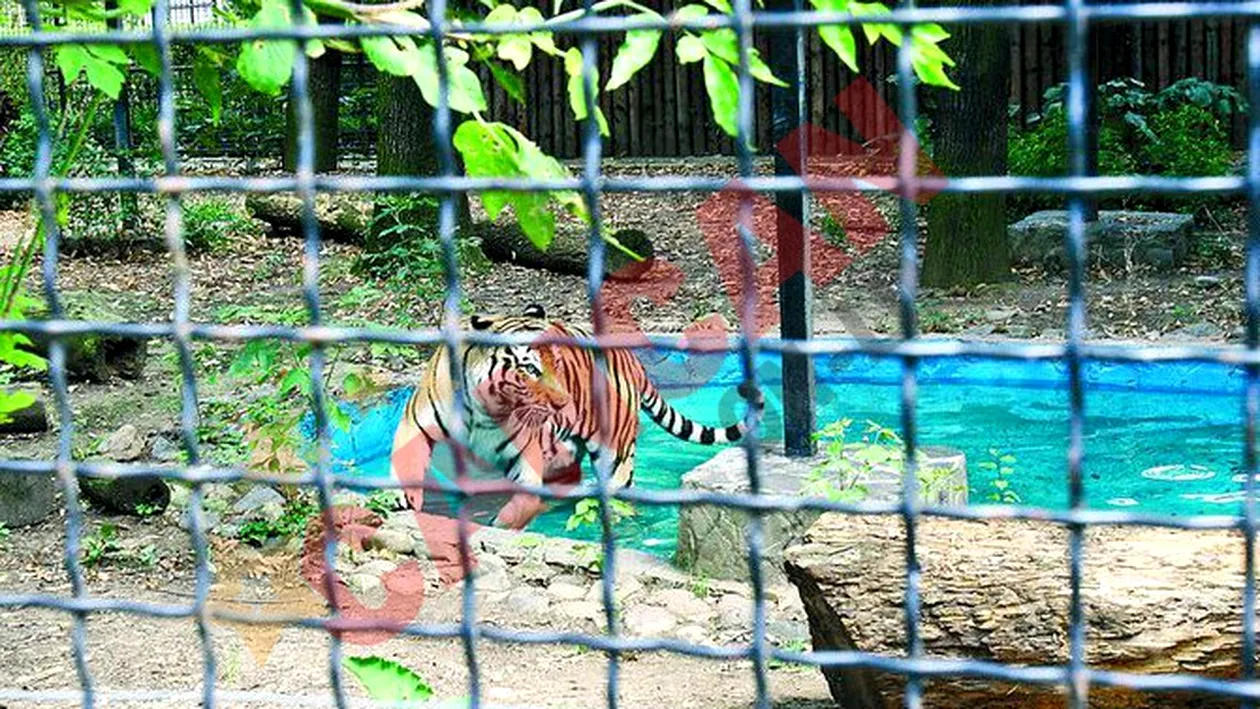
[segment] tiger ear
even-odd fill
[[[493,320],[482,316],[478,314],[471,315],[471,325],[476,330],[486,330],[493,324]]]
[[[530,304],[525,307],[522,314],[527,317],[538,318],[545,318],[546,316],[545,309],[540,304]]]

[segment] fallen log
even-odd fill
[[[319,193],[315,200],[315,216],[322,236],[330,240],[353,244],[362,244],[372,223],[373,203],[370,196],[349,194]],[[298,196],[290,194],[250,194],[246,200],[246,208],[251,216],[267,223],[278,233],[302,235],[302,202]]]
[[[483,222],[472,225],[471,233],[480,239],[482,251],[492,261],[512,263],[531,268],[541,269],[567,275],[587,276],[590,249],[588,233],[584,230],[557,229],[554,239],[545,251],[534,246],[515,223],[496,224]],[[649,269],[654,253],[654,248],[648,235],[641,231],[626,229],[612,235],[624,246],[644,260],[638,262],[610,244],[605,250],[605,277],[617,280],[634,280]]]
[[[1086,530],[1082,596],[1087,626],[1086,661],[1091,668],[1136,673],[1190,673],[1218,678],[1241,678],[1243,543],[1240,533],[1226,530],[1195,531],[1132,527],[1102,527]],[[924,518],[919,521],[915,546],[922,567],[920,629],[925,657],[984,660],[1016,665],[1062,665],[1068,661],[1069,573],[1066,529],[1056,524],[1014,520],[976,521]],[[853,650],[905,657],[904,613],[905,539],[901,518],[825,514],[809,530],[801,543],[785,551],[785,571],[802,596],[815,650]],[[925,708],[1065,707],[1065,690],[1062,686],[1011,684],[978,678],[948,677],[924,680]],[[889,709],[902,706],[905,677],[862,668],[824,668],[833,697],[845,709]],[[1089,687],[1089,707],[1108,708],[1236,706],[1215,696],[1179,693],[1140,693],[1123,687]]]

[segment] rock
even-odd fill
[[[575,601],[586,597],[588,589],[583,587],[567,583],[559,582],[552,582],[547,589],[549,594],[557,601]]]
[[[1086,529],[1081,596],[1084,600],[1088,664],[1092,670],[1230,677],[1241,672],[1243,562],[1236,530],[1195,530],[1124,526]],[[1017,666],[1061,666],[1068,660],[1069,570],[1061,552],[1067,545],[1068,531],[1058,523],[1022,520],[971,521],[924,516],[917,525],[916,544],[921,565],[919,630],[925,656],[983,660]],[[784,555],[788,575],[803,596],[814,648],[904,656],[904,529],[900,518],[826,514]],[[1061,686],[1033,684],[1011,684],[958,676],[940,676],[931,680],[934,707],[1040,707],[1062,703]],[[887,707],[901,704],[905,677],[860,668],[831,666],[823,669],[834,698],[845,707]],[[1217,706],[1200,695],[1149,694],[1118,687],[1092,686],[1088,705],[1104,709],[1146,707],[1166,709]]]
[[[346,579],[346,586],[363,603],[369,606],[376,607],[382,606],[386,598],[385,586],[379,576],[362,572],[350,574]]]
[[[50,515],[56,507],[56,498],[57,484],[55,476],[47,474],[0,474],[0,524],[12,528],[36,524]]]
[[[648,597],[647,602],[665,608],[678,617],[680,622],[705,625],[710,621],[715,613],[714,608],[707,602],[699,598],[689,590],[681,589],[670,589],[654,593]]]
[[[1170,332],[1164,336],[1167,339],[1213,339],[1220,338],[1223,334],[1223,330],[1218,326],[1210,322],[1200,322],[1186,326],[1174,331]]]
[[[360,573],[370,574],[379,577],[385,576],[398,568],[397,564],[391,561],[382,559],[374,559],[365,563],[358,568]]]
[[[584,620],[599,623],[603,617],[603,608],[600,604],[579,600],[570,600],[559,603],[554,606],[554,612],[561,617],[572,620]]]
[[[231,507],[232,511],[241,516],[251,519],[265,519],[271,521],[277,520],[282,516],[286,498],[269,486],[260,484],[254,486]]]
[[[173,462],[178,460],[180,456],[181,448],[180,444],[163,435],[156,435],[150,445],[149,456],[154,460],[160,462]]]
[[[1218,288],[1222,285],[1222,280],[1220,277],[1211,275],[1201,275],[1195,277],[1193,282],[1195,286],[1204,289],[1213,289]]]
[[[386,549],[398,554],[409,554],[413,552],[415,545],[411,535],[403,530],[382,528],[376,530],[366,543],[369,548]]]
[[[524,615],[538,615],[546,612],[550,605],[549,599],[541,589],[526,587],[520,587],[509,592],[503,601],[504,608],[514,613]]]
[[[1005,333],[1012,338],[1025,339],[1033,337],[1035,333],[1034,329],[1030,326],[1024,325],[1016,325],[1012,324],[1005,327]]]
[[[203,531],[207,533],[212,532],[216,532],[219,536],[223,536],[229,538],[233,538],[237,535],[228,529],[226,533],[222,528],[222,520],[219,513],[211,510],[203,510]],[[181,529],[187,531],[191,531],[191,524],[190,515],[192,510],[190,506],[183,510],[178,523]]]
[[[707,505],[688,505],[679,510],[676,562],[683,569],[714,579],[742,580],[748,578],[746,530],[749,515],[736,508]],[[963,505],[967,500],[966,468],[965,457],[960,451],[941,447],[924,447],[920,471],[920,499],[926,504]],[[762,515],[762,572],[769,584],[783,581],[782,550],[799,538],[819,514],[813,511],[778,511]],[[730,447],[685,474],[682,479],[683,489],[720,493],[748,494],[747,457],[741,447]],[[827,459],[824,453],[810,459],[786,457],[778,452],[763,452],[759,465],[763,494],[793,497],[803,495],[815,468]],[[900,501],[902,468],[899,458],[887,464],[871,465],[858,462],[859,446],[848,449],[846,453],[855,463],[854,469],[861,471],[860,478],[837,484],[862,485],[867,491],[864,502]],[[691,580],[685,577],[683,587]]]
[[[1085,225],[1089,262],[1120,269],[1131,264],[1149,266],[1162,271],[1170,270],[1181,263],[1188,254],[1192,236],[1193,216],[1188,214],[1127,211],[1101,211],[1097,222]],[[1032,214],[1007,228],[1013,260],[1019,264],[1049,265],[1059,267],[1065,263],[1063,247],[1067,226],[1067,210],[1046,210]]]
[[[37,387],[4,388],[4,398],[19,397],[24,401],[23,405],[0,416],[0,435],[42,433],[48,430],[49,426],[46,403],[41,389]]]
[[[113,479],[95,478],[79,478],[80,491],[85,499],[100,510],[113,514],[121,514],[145,517],[160,514],[166,510],[170,502],[170,489],[165,481],[159,476],[131,476]]]
[[[710,639],[708,629],[698,625],[685,625],[674,630],[674,635],[677,639],[687,643],[696,645],[703,644],[708,644]]]
[[[1018,311],[1014,309],[1003,309],[999,308],[986,311],[983,317],[986,322],[995,324],[1004,323],[1017,315]]]
[[[110,434],[100,447],[99,452],[114,461],[121,462],[128,462],[140,459],[144,455],[147,448],[145,439],[133,424],[125,424]]]
[[[810,640],[809,627],[804,621],[774,620],[767,620],[766,627],[767,638],[773,643],[782,646]]]
[[[961,333],[964,337],[977,338],[987,337],[993,334],[995,330],[994,324],[981,324],[966,329]]]
[[[514,570],[516,576],[526,583],[538,585],[544,585],[553,577],[559,573],[557,569],[547,564],[534,560],[528,560],[517,565]]]
[[[725,630],[746,630],[751,628],[753,620],[753,604],[750,599],[735,595],[726,595],[719,600],[716,607],[719,625]]]
[[[61,338],[65,346],[65,363],[66,375],[69,382],[106,382],[116,378],[136,380],[142,377],[148,354],[148,340],[106,334],[90,333]],[[96,322],[134,322],[162,309],[152,298],[136,292],[107,292],[66,290],[60,292],[66,318]],[[46,336],[33,333],[31,346],[24,348],[47,358],[49,341]],[[46,305],[40,304],[27,313],[32,320],[46,320],[50,318]]]
[[[623,603],[632,598],[636,598],[643,593],[643,585],[636,579],[632,577],[626,577],[614,585],[614,599],[616,603]],[[584,598],[588,601],[602,604],[604,599],[602,581],[598,580],[591,585]]]
[[[615,585],[619,588],[625,587],[629,584],[648,585],[660,588],[680,588],[688,586],[692,577],[657,556],[635,550],[618,550],[616,554],[615,567]]]
[[[656,606],[646,605],[635,605],[626,612],[623,619],[623,625],[629,634],[641,637],[659,637],[667,633],[677,625],[677,619],[670,611]]]
[[[507,591],[513,588],[513,583],[505,570],[496,570],[475,576],[475,583],[478,591],[493,592],[500,592]]]
[[[331,503],[333,507],[343,506],[347,507],[364,508],[367,500],[367,496],[357,492],[349,490],[337,490],[332,496]],[[389,517],[383,520],[383,526],[388,523]]]

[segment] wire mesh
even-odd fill
[[[482,704],[478,645],[483,642],[581,645],[608,653],[607,706],[619,704],[619,657],[630,651],[665,651],[702,658],[751,660],[759,707],[770,707],[766,664],[773,658],[813,666],[872,669],[906,676],[905,706],[920,707],[924,680],[949,676],[1063,686],[1072,709],[1086,707],[1090,686],[1211,693],[1253,705],[1260,695],[1255,676],[1255,438],[1260,399],[1260,101],[1260,32],[1252,28],[1246,52],[1251,105],[1246,175],[1202,178],[1096,177],[1086,175],[1086,32],[1095,21],[1207,18],[1260,19],[1260,2],[1096,4],[1067,0],[1062,5],[919,8],[906,0],[881,23],[1061,23],[1068,29],[1068,109],[1070,173],[1066,178],[979,177],[939,178],[915,175],[913,133],[904,131],[896,181],[901,207],[899,339],[787,340],[760,337],[755,329],[754,237],[750,226],[752,197],[758,193],[882,190],[831,178],[754,175],[750,145],[753,105],[746,99],[739,104],[740,244],[745,298],[741,305],[741,334],[727,339],[728,350],[739,354],[748,389],[758,386],[754,358],[759,350],[807,355],[860,353],[901,358],[901,429],[907,455],[900,503],[850,503],[762,494],[758,468],[761,447],[756,434],[744,438],[750,485],[748,494],[682,490],[611,489],[607,456],[597,463],[597,482],[567,490],[506,484],[498,491],[527,492],[546,500],[599,499],[605,567],[601,592],[607,632],[598,634],[494,627],[476,622],[466,512],[461,512],[459,541],[464,574],[463,616],[459,624],[388,624],[329,616],[284,618],[291,625],[330,631],[330,703],[347,705],[337,630],[383,627],[418,638],[458,638],[464,645],[472,707]],[[437,176],[364,177],[316,175],[306,55],[296,50],[292,92],[299,129],[297,168],[292,176],[257,178],[184,176],[176,146],[172,47],[183,44],[413,34],[414,28],[302,24],[284,29],[179,26],[171,0],[158,0],[151,27],[104,32],[44,31],[36,0],[22,0],[30,33],[0,36],[0,46],[29,48],[27,87],[39,130],[34,175],[0,179],[0,192],[33,194],[47,235],[41,275],[51,317],[41,321],[0,321],[0,331],[50,337],[49,377],[61,426],[54,460],[0,460],[0,475],[56,475],[66,504],[65,569],[71,583],[70,596],[0,593],[0,607],[55,609],[74,618],[70,641],[80,686],[77,691],[0,690],[0,699],[46,702],[77,700],[92,707],[102,699],[200,702],[205,708],[243,699],[299,704],[319,698],[216,690],[216,657],[209,630],[213,619],[255,622],[253,617],[207,608],[210,583],[202,487],[209,483],[247,479],[270,483],[294,480],[203,464],[198,451],[198,403],[193,344],[274,338],[311,344],[312,401],[319,452],[313,471],[296,482],[317,489],[324,522],[324,583],[331,588],[336,555],[331,491],[337,486],[398,487],[393,483],[343,479],[329,469],[327,403],[320,385],[327,347],[348,343],[379,342],[448,347],[541,343],[552,339],[461,331],[459,322],[460,286],[454,237],[456,195],[492,189],[521,192],[577,190],[592,215],[587,293],[593,304],[595,336],[553,340],[602,353],[617,348],[691,349],[683,337],[609,335],[599,307],[605,246],[599,230],[600,196],[609,192],[721,191],[733,189],[724,179],[672,176],[616,178],[601,174],[601,139],[595,120],[584,121],[582,175],[564,180],[483,179],[458,176],[452,145],[448,68],[438,61],[439,102],[432,125],[440,162]],[[1083,504],[1085,400],[1082,368],[1087,361],[1204,361],[1246,366],[1246,499],[1243,516],[1185,516],[1087,509]],[[1246,266],[1246,343],[1243,347],[1151,346],[1085,343],[1085,199],[1118,192],[1245,195],[1251,207]],[[1233,681],[1188,674],[1144,674],[1093,669],[1085,662],[1085,625],[1081,595],[1084,530],[1091,525],[1147,525],[1174,529],[1240,529],[1246,538],[1242,679]],[[1068,197],[1070,220],[1065,247],[1069,262],[1067,335],[1065,344],[951,342],[918,339],[918,235],[915,195],[924,190],[970,193],[1054,193]],[[1070,416],[1066,468],[1070,505],[1065,511],[1021,506],[945,507],[920,504],[917,495],[917,363],[924,358],[966,356],[1063,361],[1068,369]],[[1048,520],[1068,527],[1071,595],[1068,664],[1016,666],[982,660],[926,657],[921,636],[916,526],[922,517]],[[798,652],[773,647],[767,642],[760,515],[786,509],[901,516],[905,526],[905,656],[888,656],[855,651]],[[749,511],[748,558],[755,603],[751,642],[744,646],[710,647],[671,639],[622,637],[617,631],[613,583],[617,549],[609,503],[615,499],[654,505],[720,505]],[[314,212],[315,195],[322,192],[426,192],[440,196],[440,233],[446,267],[445,316],[439,329],[333,328],[322,323],[319,285],[321,236]],[[190,320],[189,269],[182,236],[181,197],[211,191],[258,193],[294,192],[301,198],[305,247],[301,287],[309,324],[298,327],[221,325]],[[52,134],[45,105],[43,48],[68,43],[151,43],[161,58],[158,123],[164,174],[154,177],[52,177]],[[67,337],[86,333],[168,339],[176,345],[182,386],[181,432],[188,465],[158,466],[75,461],[70,448],[73,427],[65,365]],[[166,197],[165,237],[175,268],[172,321],[106,323],[67,319],[56,285],[61,239],[54,211],[56,193],[151,193]],[[80,557],[83,517],[75,483],[78,477],[116,478],[153,474],[190,483],[196,590],[191,603],[169,604],[88,596]],[[100,691],[88,666],[85,620],[102,611],[196,620],[204,673],[201,694],[152,690]],[[636,29],[733,29],[739,41],[741,97],[752,96],[749,57],[753,32],[859,22],[850,15],[803,10],[767,13],[739,0],[728,17],[700,22],[671,17],[663,21],[595,16],[592,0],[586,0],[584,17],[545,26],[469,24],[462,31],[491,34],[542,30],[581,37],[586,110],[594,116],[596,37]],[[917,113],[914,73],[907,42],[898,53],[899,105],[903,124],[913,127]],[[447,33],[445,0],[427,3],[431,39],[440,46]],[[456,446],[457,479],[466,474]],[[756,432],[757,414],[750,409],[747,422]],[[596,367],[594,392],[606,374]]]

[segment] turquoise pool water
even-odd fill
[[[1086,498],[1090,508],[1121,508],[1177,514],[1230,514],[1240,509],[1244,379],[1240,369],[1218,364],[1182,363],[1118,364],[1090,362],[1086,367]],[[1066,452],[1068,408],[1065,365],[1058,363],[945,358],[920,363],[918,410],[921,443],[953,446],[967,453],[972,503],[983,502],[992,489],[992,477],[976,465],[991,447],[1016,455],[1012,486],[1027,504],[1051,507],[1066,506]],[[864,356],[827,356],[816,358],[819,424],[840,418],[871,419],[894,429],[899,425],[900,361]],[[737,356],[709,355],[688,358],[677,353],[662,356],[642,355],[649,372],[677,409],[702,422],[730,423],[743,412],[735,388],[741,377]],[[369,411],[353,412],[354,426],[334,437],[334,455],[339,472],[367,476],[388,475],[389,445],[408,391],[400,390]],[[643,417],[635,485],[653,489],[676,489],[683,474],[715,453],[715,448],[677,441]],[[677,508],[639,505],[639,515],[619,526],[620,543],[668,556],[674,551]],[[765,354],[758,359],[758,372],[768,397],[763,438],[780,441],[780,367],[777,355]],[[563,530],[572,508],[558,505],[533,523],[537,531],[598,539],[595,529]]]

